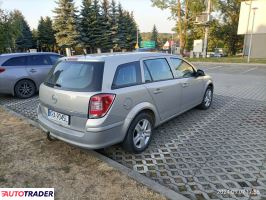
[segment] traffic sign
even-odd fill
[[[156,44],[155,45],[155,41],[141,41],[141,48],[155,48]]]

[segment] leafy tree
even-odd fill
[[[154,6],[158,7],[162,9],[167,9],[167,8],[171,10],[172,18],[176,19],[176,25],[175,29],[179,36],[179,41],[181,49],[181,53],[182,53],[186,46],[189,39],[188,37],[191,31],[190,29],[194,24],[193,25],[196,16],[206,10],[205,1],[206,0],[179,0],[175,1],[169,0],[151,0]],[[212,0],[214,2],[218,0]]]
[[[236,54],[238,49],[241,49],[242,46],[243,36],[241,36],[237,35],[238,24],[241,1],[237,0],[219,0],[219,4],[218,5],[219,9],[222,13],[223,23],[220,30],[222,31],[225,44],[225,45],[228,50],[229,55],[234,55]]]
[[[158,31],[156,25],[154,25],[153,28],[151,38],[152,41],[155,41],[156,49],[158,46]]]
[[[13,35],[13,31],[11,26],[11,22],[10,15],[9,13],[5,11],[0,9],[0,45],[0,53],[4,53],[8,51],[11,51],[13,46],[14,46],[12,41]]]
[[[77,21],[76,8],[75,8],[73,0],[57,0],[56,3],[57,3],[57,7],[53,12],[55,13],[54,24],[54,29],[56,32],[55,37],[56,35],[56,40],[59,47],[75,47],[78,42]]]

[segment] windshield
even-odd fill
[[[57,64],[49,73],[47,78],[44,84],[50,87],[56,87],[63,90],[77,91],[96,92],[101,90],[103,74],[104,62],[88,62],[68,61],[62,61]]]

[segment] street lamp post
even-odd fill
[[[207,20],[206,24],[207,22],[205,29],[204,45],[203,53],[203,57],[205,58],[207,57],[208,45],[208,38],[209,30],[209,26],[208,22],[210,21],[211,7],[211,0],[208,0],[207,11]]]
[[[243,53],[242,57],[246,56],[245,55],[247,43],[247,37],[249,29],[250,16],[251,12],[252,5],[252,1],[249,3],[243,2],[247,5],[249,5],[249,7],[248,20],[246,30],[246,34],[244,40],[243,50],[242,55]]]
[[[250,63],[250,59],[252,47],[253,37],[254,26],[255,18],[256,10],[259,8],[255,7],[251,9],[253,10],[253,16],[252,27],[250,39],[249,44],[248,60],[248,63]]]
[[[172,35],[171,48],[171,54],[173,54],[173,45],[174,41],[173,43],[174,38],[173,33],[172,31]]]

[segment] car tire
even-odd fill
[[[150,114],[143,112],[136,116],[135,118],[130,125],[125,138],[122,144],[123,148],[128,152],[138,154],[142,152],[149,146],[152,136],[152,134],[154,126],[154,121]]]
[[[204,94],[204,96],[202,102],[199,106],[200,109],[205,110],[209,109],[211,106],[213,98],[213,89],[210,85],[206,90]]]
[[[15,90],[15,94],[18,98],[25,99],[29,98],[35,95],[36,91],[36,87],[33,81],[25,79],[20,81],[15,85],[14,92]]]

